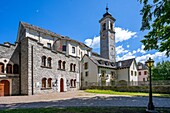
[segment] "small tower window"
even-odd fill
[[[66,51],[66,45],[63,45],[62,47],[62,51]]]
[[[106,30],[106,24],[105,22],[102,26],[102,29],[105,30]]]
[[[51,43],[47,43],[47,47],[51,49]]]
[[[110,29],[113,30],[113,23],[110,23]]]

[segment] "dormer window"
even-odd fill
[[[111,66],[115,66],[115,62],[114,64],[112,61]]]
[[[105,65],[109,65],[109,62],[107,61],[105,61]]]
[[[72,47],[72,53],[75,53],[75,47]]]
[[[119,65],[120,68],[122,66],[122,62],[119,62],[118,66]]]
[[[62,51],[66,51],[66,45],[63,45],[62,47]]]
[[[51,49],[51,43],[47,43],[47,47]]]

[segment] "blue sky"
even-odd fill
[[[153,58],[156,62],[164,60],[170,60],[170,58],[166,58],[163,53],[158,52],[154,50],[155,51],[143,51],[143,47],[140,41],[143,37],[146,32],[140,32],[141,22],[140,10],[143,6],[139,4],[138,0],[1,0],[0,7],[0,43],[9,42],[14,43],[16,39],[17,35],[19,21],[23,21],[40,27],[54,32],[60,34],[64,36],[68,36],[73,39],[83,42],[92,47],[95,52],[99,52],[99,32],[100,28],[99,21],[102,17],[105,12],[105,9],[107,2],[109,7],[109,11],[116,20],[115,27],[116,25],[116,38],[117,56],[117,60],[122,60],[136,57],[137,61],[141,61],[144,62],[149,56]]]

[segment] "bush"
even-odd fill
[[[87,88],[84,89],[94,89],[105,90],[109,90],[123,92],[143,92],[148,93],[149,91],[149,87],[147,86],[91,86]],[[153,86],[152,88],[152,92],[155,93],[170,94],[170,86]]]

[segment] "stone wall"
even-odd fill
[[[44,93],[56,92],[60,92],[60,79],[63,78],[64,80],[64,91],[76,90],[79,89],[79,59],[75,57],[69,56],[67,56],[63,53],[56,52],[48,48],[43,46],[44,45],[37,42],[37,41],[32,39],[28,37],[28,47],[27,45],[28,51],[28,91],[28,95],[31,95],[32,93],[32,78],[33,80],[33,94]],[[47,67],[43,67],[41,61],[42,63],[42,56],[51,57],[52,59],[52,68]],[[48,81],[48,78],[52,78],[52,86],[53,87],[49,88],[42,89],[42,78],[46,78]],[[59,70],[58,67],[58,62],[59,60],[67,62],[65,66],[67,68],[64,70]],[[70,72],[70,65],[71,63],[76,64],[76,71],[74,72]],[[76,80],[76,88],[71,88],[70,85],[70,80],[72,79]],[[32,60],[31,56],[33,52],[33,55],[33,60]],[[31,46],[33,46],[33,51],[32,53],[32,51]],[[32,68],[32,63],[33,62],[33,71]],[[33,79],[32,76],[32,70],[33,72]],[[54,84],[57,83],[56,85]],[[48,82],[47,80],[46,82]]]

